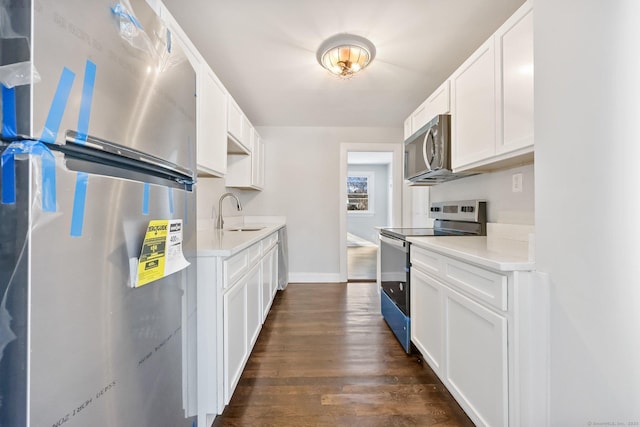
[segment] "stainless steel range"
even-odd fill
[[[464,201],[442,202],[432,202],[430,209],[430,217],[435,219],[434,228],[384,228],[380,230],[380,237],[381,265],[380,272],[381,294],[381,310],[385,320],[400,342],[407,353],[411,352],[410,335],[410,243],[405,239],[410,236],[481,236],[486,235],[486,202],[482,200],[468,200]]]

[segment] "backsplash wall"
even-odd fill
[[[488,222],[535,225],[534,176],[534,164],[529,164],[495,172],[481,174],[440,184],[430,188],[430,202],[475,199],[482,199],[487,200]],[[522,172],[522,192],[512,192],[512,175]]]

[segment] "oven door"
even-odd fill
[[[409,316],[409,264],[410,266],[409,253],[410,243],[404,240],[386,236],[380,235],[381,266],[380,273],[381,288],[406,316]]]

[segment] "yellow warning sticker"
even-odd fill
[[[136,287],[142,286],[169,275],[182,269],[189,265],[182,253],[182,220],[153,220],[149,222],[142,247],[140,256],[138,261]]]

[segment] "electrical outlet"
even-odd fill
[[[517,192],[522,192],[523,186],[523,177],[522,173],[512,174],[512,192],[516,193]]]

